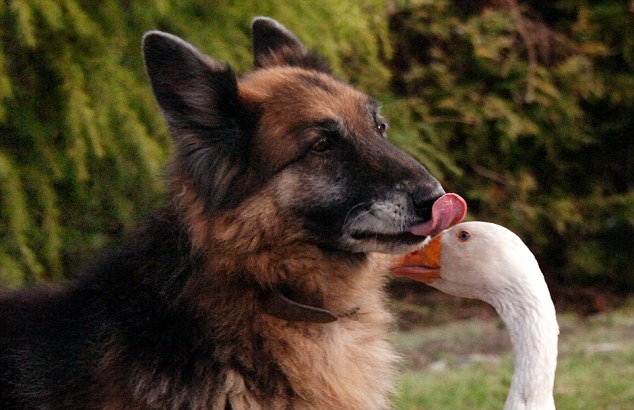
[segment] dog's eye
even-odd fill
[[[377,129],[382,133],[386,132],[388,128],[388,124],[386,123],[378,123],[377,125]]]
[[[331,142],[329,138],[327,137],[323,137],[318,140],[312,145],[311,149],[316,152],[323,152],[328,150],[331,146]]]

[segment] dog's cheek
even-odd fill
[[[320,207],[335,206],[339,203],[345,202],[345,187],[337,181],[337,178],[327,173],[320,174],[300,172],[292,170],[288,170],[279,174],[276,179],[275,186],[275,193],[276,201],[282,209],[290,209],[300,207],[313,206]]]
[[[275,186],[276,195],[275,196],[276,208],[284,213],[284,218],[294,220],[307,241],[329,248],[343,249],[343,224],[351,206],[351,201],[345,185],[346,179],[339,177],[335,169],[328,172],[318,173],[291,171],[286,170],[278,176]]]

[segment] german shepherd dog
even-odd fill
[[[59,287],[5,293],[0,300],[0,408],[5,409],[388,409],[396,357],[385,338],[392,317],[385,307],[384,283],[391,254],[411,251],[425,238],[409,233],[411,227],[430,219],[431,206],[445,191],[419,163],[386,141],[386,124],[374,99],[331,76],[327,65],[282,25],[268,18],[256,18],[253,24],[255,70],[239,79],[232,70],[177,37],[157,31],[146,33],[142,44],[150,83],[175,142],[175,154],[168,171],[171,202],[143,223],[124,245],[94,260],[77,280]]]

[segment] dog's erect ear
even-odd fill
[[[156,99],[168,123],[175,141],[176,153],[172,168],[175,178],[184,177],[191,181],[198,195],[205,198],[206,209],[211,211],[220,207],[230,206],[227,193],[232,187],[246,195],[247,189],[242,186],[248,177],[241,169],[246,158],[243,151],[246,143],[240,137],[247,132],[238,127],[247,127],[249,122],[239,98],[236,76],[228,66],[222,64],[203,54],[188,43],[173,35],[157,31],[145,33],[143,40],[143,50],[146,67]]]
[[[265,17],[259,17],[254,19],[252,24],[254,57],[254,64],[256,68],[266,68],[276,66],[298,66],[324,72],[329,73],[330,69],[327,63],[317,55],[309,51],[299,40],[295,35],[275,20]]]
[[[158,31],[150,31],[143,37],[143,51],[147,70],[155,96],[176,139],[180,131],[202,131],[212,139],[219,131],[221,137],[227,137],[227,124],[234,124],[239,106],[236,76],[230,68],[205,55],[188,43],[173,35]]]

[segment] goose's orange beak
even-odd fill
[[[413,252],[400,257],[392,267],[392,273],[397,276],[405,276],[420,282],[429,283],[441,278],[441,266],[440,259],[442,247],[441,240],[442,233],[432,238],[426,245]]]

